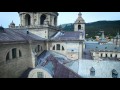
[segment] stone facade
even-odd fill
[[[20,77],[23,72],[29,68],[35,68],[37,64],[37,60],[38,56],[44,52],[46,50],[51,50],[63,55],[65,55],[68,59],[73,60],[77,60],[82,58],[83,47],[83,43],[84,39],[81,34],[78,33],[80,32],[74,32],[74,36],[70,37],[72,33],[67,33],[64,37],[68,38],[68,41],[67,39],[62,41],[63,40],[57,41],[51,40],[51,37],[55,36],[57,33],[61,30],[57,28],[57,19],[58,13],[56,12],[18,12],[20,17],[20,25],[18,26],[14,26],[16,25],[12,22],[7,30],[1,30],[0,33],[1,37],[0,38],[0,77],[3,78],[16,78]],[[4,34],[5,32],[6,34],[6,35]],[[70,40],[73,39],[72,41]]]
[[[30,47],[28,44],[0,44],[0,77],[3,78],[17,78],[29,67],[33,67],[32,62]],[[17,52],[16,58],[12,58],[12,49],[15,48],[17,49],[17,51],[16,54]],[[11,59],[7,60],[6,58],[8,53],[9,53],[9,58]],[[21,57],[19,57],[19,49],[21,52]]]
[[[20,20],[20,24],[19,28],[24,28],[28,29],[31,33],[35,34],[43,38],[44,38],[48,39],[49,38],[53,35],[58,31],[57,26],[57,19],[58,13],[56,12],[19,12]]]
[[[82,55],[83,49],[82,50],[83,46],[83,45],[82,41],[81,43],[78,41],[71,41],[73,42],[69,41],[63,41],[65,42],[61,41],[62,42],[58,41],[60,42],[50,42],[49,45],[49,50],[50,50],[60,53],[64,55],[69,59],[71,60],[75,60],[82,59]],[[58,45],[60,46],[57,46]],[[58,47],[60,48],[57,48]]]

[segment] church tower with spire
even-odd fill
[[[85,22],[83,18],[82,19],[82,14],[83,13],[79,12],[78,17],[74,24],[74,31],[85,31]]]

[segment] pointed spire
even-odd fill
[[[104,31],[102,31],[102,38],[104,41],[105,38]]]

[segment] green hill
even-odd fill
[[[100,32],[100,31],[104,31],[106,33],[104,34],[110,37],[113,37],[117,35],[115,34],[119,31],[120,33],[120,20],[116,21],[99,21],[90,23],[86,23],[86,34],[88,34],[88,37],[86,38],[91,38],[89,37],[95,38],[96,35],[101,35]],[[59,26],[61,28],[66,31],[73,31],[74,29],[74,24],[72,23],[68,24],[64,24]]]

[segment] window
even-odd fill
[[[9,53],[8,51],[6,58],[6,61],[10,60]]]
[[[38,48],[38,52],[40,52],[40,46],[39,44],[37,50]]]
[[[41,15],[40,22],[41,25],[43,25],[46,18],[46,15],[42,14],[44,15]]]
[[[118,78],[118,73],[114,68],[112,71],[112,77],[114,78]]]
[[[62,45],[62,50],[65,50],[63,46]]]
[[[54,25],[57,25],[57,18],[55,16],[54,21]]]
[[[12,50],[12,57],[13,59],[17,57],[16,52],[16,48],[15,48],[13,49]]]
[[[110,56],[112,59],[112,54]]]
[[[107,53],[106,55],[106,59],[108,57]]]
[[[60,50],[60,44],[57,44],[57,50]]]
[[[81,25],[78,25],[78,30],[82,29],[81,28]]]
[[[37,78],[44,78],[43,72],[37,72]]]
[[[55,46],[54,44],[53,50],[55,50]]]
[[[90,76],[95,76],[95,69],[92,67],[90,70]]]
[[[20,50],[19,51],[19,57],[22,57],[22,54]]]
[[[115,58],[117,58],[117,54],[116,53]]]
[[[25,18],[25,22],[26,26],[29,26],[31,23],[31,18],[29,14],[26,14]]]
[[[101,57],[103,57],[103,54],[101,52]]]

